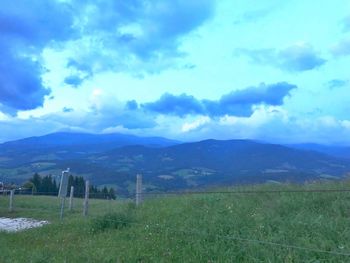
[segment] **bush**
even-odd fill
[[[120,229],[128,227],[135,221],[134,216],[131,212],[127,211],[122,211],[124,212],[117,212],[105,214],[104,216],[99,217],[92,220],[91,229],[92,232],[94,233],[107,230],[108,229]]]

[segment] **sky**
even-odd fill
[[[144,136],[160,136],[185,141],[194,141],[206,139],[251,139],[279,143],[313,143],[350,145],[350,2],[346,0],[322,0],[318,1],[292,0],[286,1],[272,0],[110,0],[14,0],[0,5],[0,142],[62,131],[100,133],[120,133]]]

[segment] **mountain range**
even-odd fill
[[[136,174],[142,173],[145,191],[164,191],[236,184],[272,182],[302,182],[323,179],[337,179],[346,176],[350,171],[350,156],[346,148],[337,148],[310,144],[285,146],[248,140],[207,140],[198,142],[184,143],[159,137],[146,138],[121,134],[106,134],[102,135],[78,133],[55,133],[44,136],[28,138],[0,144],[0,180],[9,181],[20,183],[26,180],[36,172],[43,174],[50,174],[59,176],[63,169],[70,168],[73,174],[83,176],[91,181],[94,185],[115,187],[119,193],[126,194],[134,192]]]
[[[314,151],[318,152],[337,157],[342,158],[350,159],[350,147],[346,146],[332,145],[326,145],[314,144],[310,143],[308,144],[297,144],[285,145],[293,148],[305,150]]]

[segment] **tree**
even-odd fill
[[[53,178],[52,175],[47,175],[43,177],[42,177],[37,173],[32,176],[34,177],[29,180],[29,181],[34,187],[31,188],[33,193],[35,193],[47,195],[57,195],[58,191],[58,188],[56,182]]]
[[[39,174],[37,173],[35,173],[33,177],[33,178],[30,179],[30,183],[31,181],[35,187],[35,192],[37,192],[41,190],[42,180]]]
[[[102,198],[106,199],[107,198],[109,197],[109,193],[107,188],[105,185],[102,190]]]
[[[115,200],[116,198],[116,194],[114,188],[110,188],[109,191],[109,198]]]

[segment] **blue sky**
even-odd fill
[[[102,133],[118,132],[146,136],[162,136],[187,141],[210,138],[223,139],[255,139],[281,143],[309,142],[350,145],[350,78],[348,69],[350,64],[350,2],[346,0],[326,0],[316,1],[292,0],[288,1],[272,0],[132,0],[126,1],[104,0],[69,0],[33,1],[14,0],[9,3],[0,3],[0,141],[4,141],[61,131],[72,131]]]

